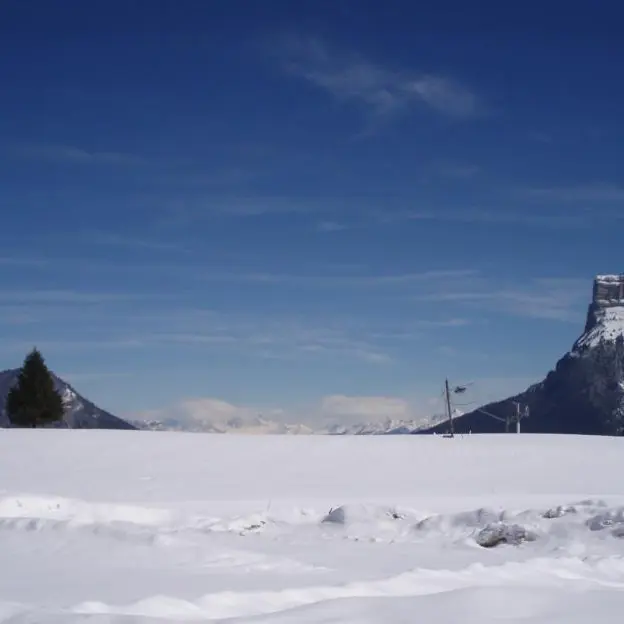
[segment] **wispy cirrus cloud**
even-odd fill
[[[174,199],[164,201],[157,196],[148,198],[148,204],[155,204],[160,206],[160,216],[154,222],[161,227],[173,227],[186,226],[217,217],[224,218],[255,218],[271,215],[283,215],[334,214],[342,209],[342,203],[336,200],[319,200],[297,197],[271,196],[236,196],[230,197],[208,195],[189,199]]]
[[[99,231],[86,233],[86,235],[91,243],[104,246],[119,247],[152,251],[172,252],[189,253],[189,249],[180,243],[147,238],[141,238],[123,235],[113,232],[107,232]]]
[[[36,289],[38,290],[7,291],[0,291],[0,305],[8,304],[12,305],[29,304],[75,305],[94,304],[101,304],[121,302],[133,302],[166,298],[166,296],[158,294],[136,293],[94,292],[71,290]]]
[[[378,365],[391,363],[395,360],[388,347],[398,343],[390,334],[382,336],[383,327],[362,325],[349,319],[338,322],[328,319],[324,323],[308,318],[245,317],[235,313],[215,312],[209,310],[161,307],[157,313],[152,306],[137,306],[137,300],[109,296],[104,294],[76,296],[72,293],[20,293],[0,298],[0,329],[6,336],[0,351],[13,353],[22,351],[36,345],[55,354],[85,350],[165,349],[180,348],[216,353],[226,353],[247,359],[273,359],[293,361],[319,360],[329,357]],[[128,308],[118,303],[131,304],[133,313],[128,315]],[[55,340],[50,340],[50,327],[54,329]],[[101,325],[102,318],[106,320],[106,326]]]
[[[381,287],[385,286],[418,284],[432,281],[453,278],[462,278],[476,275],[478,271],[471,269],[441,269],[418,272],[385,274],[351,275],[312,275],[269,273],[205,273],[200,278],[209,281],[223,281],[277,284],[291,284],[314,285],[320,287]]]
[[[0,344],[0,354],[7,354],[24,353],[35,347],[44,351],[56,354],[80,351],[92,352],[102,350],[132,349],[146,347],[145,343],[136,338],[115,338],[111,337],[93,338],[58,340],[49,340],[42,336],[40,340],[36,335],[30,340],[14,340]]]
[[[474,178],[483,171],[481,165],[449,161],[450,160],[439,160],[431,163],[428,169],[430,172],[439,177],[460,180],[468,180]]]
[[[249,317],[240,314],[190,308],[162,309],[158,312],[148,308],[136,311],[131,317],[124,313],[111,313],[108,317],[111,336],[114,340],[135,339],[145,346],[168,349],[176,346],[194,350],[217,353],[227,353],[240,357],[256,359],[276,359],[296,362],[334,360],[357,361],[373,365],[386,365],[396,362],[406,341],[417,341],[429,332],[441,328],[459,331],[469,323],[468,319],[442,315],[438,318],[380,319],[376,320],[352,317],[337,318],[331,315],[323,318],[303,316],[278,318],[257,316]],[[75,340],[81,336],[78,330],[72,333]],[[84,331],[90,332],[88,325]]]
[[[624,202],[624,187],[612,184],[597,184],[595,185],[584,185],[560,187],[552,187],[532,188],[524,189],[521,193],[530,198],[542,200],[569,202],[586,202],[619,203]]]
[[[43,268],[49,266],[49,261],[44,258],[21,256],[0,256],[0,266],[26,268],[30,267],[37,268]]]
[[[451,290],[430,292],[416,297],[420,301],[435,302],[485,308],[493,312],[528,318],[570,322],[579,322],[581,316],[589,299],[588,284],[586,279],[566,278],[537,278],[516,286],[500,288],[495,282],[476,281],[462,289],[455,288]]]
[[[9,151],[15,156],[27,159],[70,164],[97,164],[121,166],[136,166],[146,164],[146,160],[139,156],[120,152],[98,151],[90,151],[76,146],[57,144],[22,143],[12,146]]]
[[[128,372],[64,372],[62,371],[57,374],[60,378],[70,383],[99,380],[103,380],[132,377],[134,373]]]
[[[338,100],[344,102],[350,101],[360,104],[376,117],[387,118],[415,105],[421,105],[440,114],[461,119],[468,119],[479,115],[485,110],[480,99],[473,91],[451,78],[435,74],[396,70],[371,62],[357,54],[334,49],[320,39],[295,37],[283,39],[280,49],[285,69],[290,73],[325,91]]]
[[[557,212],[536,212],[504,208],[494,209],[485,209],[469,207],[455,210],[439,209],[411,210],[377,213],[376,218],[380,223],[399,223],[408,221],[421,222],[434,221],[473,224],[501,225],[512,224],[534,227],[577,228],[586,226],[591,219],[595,219],[597,215],[590,215],[585,213]]]
[[[316,231],[326,233],[337,232],[346,230],[351,227],[345,223],[334,221],[320,221],[316,226]]]
[[[391,364],[394,358],[385,350],[385,346],[374,338],[368,331],[347,326],[335,327],[325,327],[312,324],[284,320],[279,323],[271,321],[238,322],[221,319],[216,323],[210,323],[195,327],[195,331],[170,332],[153,334],[148,340],[158,342],[232,351],[238,351],[248,356],[270,359],[300,360],[304,356],[318,357],[323,356],[341,357],[373,364]]]

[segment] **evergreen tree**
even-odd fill
[[[23,366],[20,370],[17,381],[8,394],[6,404],[6,412],[13,426],[33,428],[61,420],[64,414],[64,408],[62,398],[55,388],[53,377],[47,367],[41,354],[37,349],[33,349],[26,357]]]

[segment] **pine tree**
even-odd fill
[[[8,394],[6,404],[6,412],[13,426],[33,428],[61,420],[64,414],[64,408],[61,395],[56,391],[53,378],[40,352],[35,348],[25,358],[23,366],[20,370],[17,381]]]

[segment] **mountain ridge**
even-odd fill
[[[200,433],[235,434],[259,434],[316,435],[389,435],[408,434],[424,427],[428,427],[443,417],[437,416],[427,420],[404,420],[387,418],[385,420],[353,424],[325,423],[317,427],[301,423],[290,423],[264,419],[260,416],[250,419],[242,419],[238,418],[221,421],[186,421],[174,419],[152,420],[134,420],[130,421],[137,429],[156,431],[182,431]]]
[[[115,429],[136,430],[135,426],[124,420],[100,408],[77,392],[69,383],[63,380],[55,374],[51,372],[56,390],[60,393],[66,409],[63,420],[49,426],[55,428],[90,429]],[[0,372],[0,427],[12,427],[6,411],[6,399],[10,389],[16,381],[20,371],[19,369],[8,369]]]
[[[497,421],[484,411],[504,420],[513,419],[514,401],[528,406],[530,416],[522,420],[521,429],[527,433],[548,433],[624,436],[624,274],[598,275],[594,278],[592,300],[588,308],[586,322],[583,332],[542,381],[532,385],[526,390],[509,398],[487,404],[454,420],[454,431],[458,433],[497,433],[505,431],[505,422]],[[448,431],[449,425],[445,422],[413,433],[443,433]]]

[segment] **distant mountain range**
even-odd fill
[[[181,419],[167,418],[160,420],[134,420],[130,421],[137,429],[156,431],[182,431],[200,433],[214,433],[275,434],[312,434],[313,430],[302,424],[287,424],[265,419],[259,416],[251,419],[232,418],[221,421],[207,421],[196,419]]]
[[[251,419],[234,418],[218,422],[212,422],[197,420],[178,420],[174,419],[131,421],[132,425],[139,429],[155,431],[186,431],[202,433],[237,434],[246,434],[331,435],[373,435],[406,434],[427,427],[443,419],[442,415],[426,421],[386,419],[382,421],[356,424],[323,424],[316,427],[298,423],[286,423],[266,419],[259,416]]]
[[[311,425],[299,423],[288,423],[266,419],[261,416],[249,419],[235,418],[213,422],[189,419],[179,420],[173,418],[158,420],[123,420],[98,407],[90,401],[82,396],[68,383],[52,373],[56,389],[61,395],[66,409],[63,421],[50,426],[58,428],[87,429],[113,429],[163,431],[180,431],[202,433],[235,434],[329,435],[382,435],[411,433],[443,420],[444,416],[436,416],[428,420],[400,420],[387,418],[381,421],[354,424],[326,423],[315,427]],[[9,427],[10,423],[5,408],[8,392],[17,380],[19,369],[0,371],[0,427]]]
[[[65,415],[63,421],[51,426],[76,429],[137,429],[133,425],[99,408],[76,392],[69,384],[53,374],[56,389],[61,394],[65,407]],[[19,369],[13,369],[0,372],[0,427],[10,427],[10,422],[5,410],[6,399],[10,389],[16,381],[19,374]]]
[[[571,348],[556,364],[543,381],[530,387],[524,392],[504,400],[492,403],[454,419],[454,432],[492,433],[506,431],[506,422],[513,417],[516,402],[529,408],[529,417],[521,419],[521,430],[528,433],[551,433],[605,435],[624,435],[624,275],[599,275],[594,279],[592,300],[588,310],[584,331]],[[414,431],[414,433],[443,433],[449,429],[448,423],[444,422],[433,427]]]

